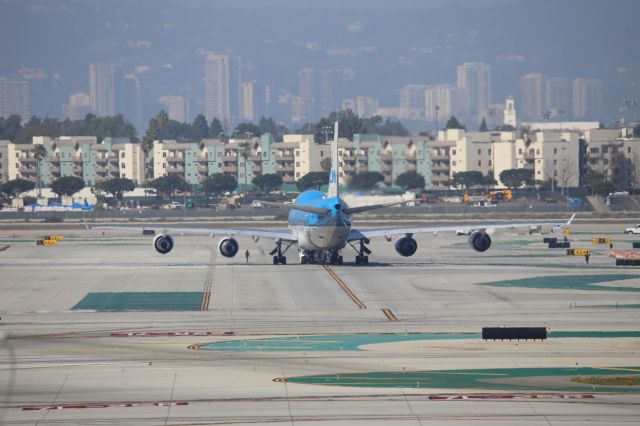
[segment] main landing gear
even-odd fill
[[[281,239],[276,242],[276,248],[270,252],[270,255],[273,255],[273,264],[275,265],[279,264],[286,265],[287,261],[284,253],[291,247],[292,243],[289,243],[283,250],[282,247],[283,244]]]
[[[354,245],[350,243],[350,244],[358,254],[355,258],[355,265],[368,265],[369,261],[368,255],[371,254],[371,250],[368,249],[365,244],[368,243],[368,240],[359,240],[359,248],[354,247]]]
[[[344,263],[343,258],[339,253],[339,251],[334,251],[329,252],[313,251],[301,251],[300,262],[302,264],[321,264],[328,263],[332,265],[341,265]]]

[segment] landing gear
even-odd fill
[[[269,253],[274,256],[273,257],[273,264],[275,265],[279,264],[286,265],[287,261],[286,262],[286,257],[283,255],[288,249],[292,244],[293,243],[289,243],[284,249],[283,251],[282,246],[282,240],[278,240],[276,243],[276,248]]]
[[[355,265],[369,265],[369,259],[368,255],[371,254],[371,250],[366,247],[365,242],[365,240],[360,240],[358,249],[352,243],[351,245],[358,253],[355,259]],[[366,243],[368,243],[368,240],[366,240]]]
[[[343,257],[336,251],[334,252],[332,252],[329,259],[329,263],[332,265],[342,265],[343,263]]]

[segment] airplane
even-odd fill
[[[368,265],[371,251],[367,246],[372,238],[384,237],[389,241],[398,236],[394,243],[395,251],[404,258],[414,255],[417,250],[417,243],[412,235],[420,233],[437,233],[450,231],[468,235],[468,241],[472,249],[478,252],[484,252],[490,248],[492,242],[490,235],[495,229],[532,228],[555,224],[547,222],[507,223],[440,226],[380,228],[370,229],[358,229],[353,227],[352,215],[367,211],[408,203],[409,201],[349,207],[340,196],[340,190],[338,170],[338,124],[336,121],[331,150],[331,166],[327,193],[316,190],[303,191],[292,204],[262,203],[268,205],[275,205],[289,210],[288,229],[276,230],[237,228],[187,228],[164,226],[151,227],[105,226],[85,224],[88,229],[140,229],[154,232],[153,246],[158,253],[167,254],[174,249],[174,240],[170,233],[212,235],[225,235],[218,241],[218,250],[223,257],[232,258],[238,253],[240,246],[236,236],[251,236],[256,243],[261,238],[275,240],[275,248],[270,252],[274,265],[287,264],[286,251],[293,246],[298,247],[300,264],[317,263],[344,264],[342,251],[349,244],[356,252],[355,265]],[[556,226],[564,228],[570,226],[575,214],[569,220]]]

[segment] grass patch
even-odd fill
[[[586,377],[579,376],[571,378],[571,382],[585,384],[597,385],[612,386],[631,386],[640,385],[640,376],[620,377]]]

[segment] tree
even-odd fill
[[[494,172],[491,169],[483,179],[482,185],[486,187],[487,189],[493,187],[497,185],[497,182],[494,176]]]
[[[237,136],[245,136],[247,135],[259,137],[261,134],[260,128],[256,125],[252,123],[248,122],[249,123],[239,123],[234,130],[234,134]]]
[[[84,188],[85,182],[81,178],[74,176],[66,176],[58,179],[52,182],[50,187],[53,192],[60,196],[66,195],[71,196]]]
[[[484,117],[483,118],[481,124],[479,128],[479,131],[482,132],[487,132],[488,130],[486,121]]]
[[[458,120],[455,116],[451,116],[447,122],[446,124],[446,128],[449,129],[465,129],[465,128]]]
[[[283,183],[282,176],[275,174],[269,174],[259,175],[253,178],[252,183],[257,188],[259,192],[264,193],[268,193],[275,190],[280,188]]]
[[[328,184],[329,178],[329,173],[324,171],[322,172],[310,172],[304,175],[304,176],[297,180],[296,185],[300,191],[304,191],[312,189],[320,189],[321,186]]]
[[[41,196],[41,161],[46,158],[47,154],[47,150],[45,146],[39,144],[34,146],[34,158],[36,159],[36,163],[37,177],[36,185],[38,189],[38,196]]]
[[[206,119],[203,114],[198,114],[194,120],[191,126],[191,139],[197,141],[207,138],[209,135],[209,127]]]
[[[227,192],[233,192],[237,187],[237,181],[233,176],[221,173],[217,173],[208,176],[203,182],[203,190],[207,195],[212,194],[221,195]]]
[[[396,179],[395,184],[401,187],[406,190],[413,189],[423,189],[425,186],[425,181],[424,177],[415,171],[409,171],[399,175]]]
[[[527,169],[506,169],[501,172],[499,176],[502,183],[509,188],[514,189],[518,188],[522,186],[533,186],[535,182],[533,175],[533,170]]]
[[[209,136],[213,138],[218,138],[224,133],[222,125],[219,119],[217,118],[213,118],[209,127]]]
[[[464,190],[465,189],[478,185],[482,185],[484,181],[484,177],[481,172],[477,171],[465,171],[463,172],[454,173],[451,182],[451,186],[457,187],[461,186]]]
[[[321,169],[325,172],[330,172],[331,168],[331,157],[327,157],[320,161],[320,163]]]
[[[159,195],[166,199],[167,198],[171,198],[178,191],[186,192],[191,189],[189,185],[182,177],[175,174],[169,174],[169,175],[160,177],[153,180],[149,183],[150,188],[155,188]]]
[[[33,182],[23,179],[18,178],[18,179],[11,180],[6,182],[0,186],[0,192],[4,193],[12,197],[16,197],[21,193],[33,190],[35,188],[35,184]]]
[[[613,183],[606,181],[602,180],[604,181],[599,181],[594,183],[592,187],[592,189],[593,193],[598,195],[605,196],[606,196],[615,191],[616,189],[615,185]]]
[[[123,197],[124,192],[132,191],[135,189],[135,185],[133,181],[127,178],[113,178],[102,182],[96,185],[98,189],[111,194],[115,200],[121,201]]]
[[[350,179],[349,186],[354,189],[363,191],[367,191],[371,190],[377,186],[377,184],[384,181],[384,177],[381,173],[377,172],[366,172],[362,173],[356,174]]]

